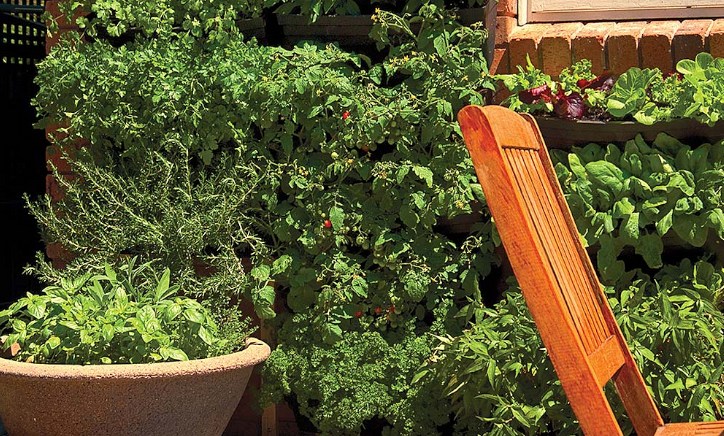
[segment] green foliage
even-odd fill
[[[684,76],[685,87],[681,96],[676,96],[683,107],[677,109],[683,112],[683,117],[692,117],[704,123],[712,124],[722,119],[724,115],[724,103],[720,97],[724,89],[724,59],[714,58],[708,53],[698,53],[695,60],[680,60],[677,65],[677,71]]]
[[[268,228],[268,215],[250,199],[250,193],[264,181],[265,174],[255,165],[241,161],[238,156],[227,155],[205,174],[192,176],[191,159],[181,155],[172,160],[154,151],[143,163],[132,165],[123,161],[114,165],[95,162],[88,154],[81,152],[73,162],[72,168],[82,183],[56,175],[66,196],[62,202],[52,202],[48,196],[40,202],[30,203],[30,210],[44,231],[44,240],[61,242],[78,256],[67,268],[80,273],[98,262],[117,259],[119,254],[134,255],[144,259],[154,259],[171,268],[187,295],[201,298],[215,307],[214,312],[223,318],[227,307],[238,297],[249,298],[256,302],[257,313],[263,317],[273,316],[274,293],[270,293],[269,278],[255,273],[246,274],[242,265],[243,259],[253,254],[252,264],[263,263],[268,247],[256,230]],[[98,231],[101,222],[103,231]]]
[[[584,114],[573,118],[609,119],[624,120],[632,119],[646,125],[683,118],[693,119],[711,126],[721,119],[724,105],[719,97],[724,89],[724,59],[716,59],[707,53],[699,53],[695,60],[681,60],[677,65],[678,74],[663,75],[659,69],[642,69],[634,67],[621,74],[611,86],[602,86],[606,76],[595,77],[591,70],[591,61],[583,60],[562,71],[558,82],[543,73],[529,62],[526,68],[518,67],[519,73],[497,76],[512,94],[504,103],[514,111],[556,115],[557,111],[553,103],[563,95],[581,95],[586,108]],[[552,92],[543,99],[531,99],[529,92],[543,85]]]
[[[208,310],[194,299],[180,296],[178,286],[170,284],[170,270],[166,268],[159,278],[150,263],[135,266],[135,259],[130,259],[116,270],[108,264],[101,268],[104,272],[91,272],[81,275],[60,275],[54,284],[45,288],[41,294],[28,294],[0,313],[0,331],[7,333],[3,345],[5,350],[17,343],[21,348],[15,359],[38,363],[82,364],[141,363],[205,358],[228,352],[231,344],[220,338],[217,326]]]
[[[165,38],[180,33],[197,38],[211,34],[213,36],[220,31],[225,32],[235,29],[235,20],[242,18],[253,18],[261,15],[264,4],[263,0],[126,0],[65,0],[60,2],[60,9],[66,17],[76,16],[75,22],[81,30],[91,36],[104,35],[119,37],[131,31],[141,31],[143,35]]]
[[[447,402],[441,394],[440,386],[433,383],[418,383],[410,386],[411,378],[420,364],[429,354],[431,337],[417,334],[414,322],[406,322],[404,327],[389,335],[384,335],[374,331],[354,331],[346,333],[342,339],[334,344],[321,343],[310,327],[310,319],[303,315],[294,315],[279,334],[288,339],[276,349],[264,367],[263,376],[265,380],[275,380],[265,391],[265,401],[280,401],[286,396],[294,395],[302,413],[309,417],[322,434],[357,434],[375,418],[382,418],[395,432],[390,434],[437,434],[437,426],[448,422]]]
[[[471,265],[479,265],[468,279],[468,289],[489,272],[492,246],[482,223],[463,250],[433,229],[438,217],[467,213],[475,196],[472,173],[454,121],[455,111],[466,103],[482,103],[478,90],[489,85],[481,45],[483,32],[460,26],[429,7],[420,30],[398,39],[386,61],[366,72],[358,57],[331,47],[300,46],[291,51],[232,39],[227,46],[207,50],[182,41],[142,41],[113,51],[105,42],[58,48],[40,69],[41,90],[36,101],[48,122],[67,121],[68,142],[79,136],[92,142],[97,169],[82,170],[85,182],[58,205],[59,215],[49,203],[36,211],[50,239],[62,242],[78,254],[126,252],[186,260],[207,250],[271,255],[277,262],[254,273],[261,283],[270,277],[289,290],[286,302],[294,312],[312,311],[319,330],[328,340],[339,340],[343,326],[360,307],[395,306],[399,314],[414,314],[419,304],[435,304],[441,289],[446,289]],[[248,232],[249,222],[269,249],[242,234],[229,239],[237,231]],[[272,298],[264,287],[256,309],[266,313]],[[117,227],[100,232],[92,227],[108,220]],[[240,273],[229,266],[223,280],[230,283]],[[156,197],[165,203],[161,209],[151,207]],[[389,15],[379,18],[382,35]],[[168,156],[167,161],[153,157],[155,152]],[[179,239],[177,229],[182,229],[189,238]],[[382,319],[374,325],[384,329],[388,323]],[[119,207],[129,212],[112,216]],[[322,225],[329,215],[332,227]],[[65,74],[80,69],[84,74]]]
[[[434,379],[445,385],[445,392],[451,401],[451,411],[456,413],[458,429],[465,434],[513,435],[518,434],[577,434],[578,426],[519,290],[513,287],[500,303],[489,309],[482,309],[482,317],[460,336],[441,336],[432,358],[418,372],[416,378],[429,383]],[[724,281],[724,272],[705,262],[691,263],[685,260],[679,267],[665,267],[652,279],[644,275],[618,291],[607,289],[610,302],[636,361],[653,393],[653,397],[666,419],[676,423],[680,421],[722,419],[724,394],[722,349],[724,345],[724,315],[713,305]],[[612,401],[616,416],[625,416],[621,403]],[[632,434],[631,424],[626,419],[623,423],[624,434]],[[616,395],[613,391],[608,391],[610,399]]]
[[[721,187],[724,183],[724,143],[706,144],[692,148],[664,134],[660,134],[652,144],[646,144],[640,136],[622,146],[590,144],[582,148],[574,148],[571,154],[555,150],[556,170],[567,200],[586,245],[599,247],[597,259],[598,269],[605,283],[613,283],[616,279],[625,282],[631,279],[631,274],[625,274],[625,264],[619,257],[626,247],[632,247],[651,268],[659,268],[663,265],[661,256],[664,248],[664,240],[672,235],[695,247],[702,247],[710,237],[724,238],[724,198]]]
[[[457,430],[464,434],[508,435],[521,433],[533,435],[551,431],[555,434],[574,434],[577,429],[573,414],[566,399],[519,290],[515,288],[505,294],[503,300],[491,308],[479,307],[479,315],[471,327],[458,336],[439,336],[433,355],[416,374],[416,379],[430,383],[432,378],[444,386],[444,393],[451,400],[451,410],[457,417]]]
[[[272,7],[277,6],[275,12],[281,14],[287,14],[294,13],[309,17],[310,23],[316,21],[321,15],[361,15],[360,5],[354,0],[336,0],[332,1],[310,0],[290,0],[286,1],[266,0],[266,7]],[[391,7],[395,3],[383,0],[381,1],[370,1],[369,6],[390,4]]]
[[[56,142],[66,146],[83,137],[91,144],[72,164],[82,183],[62,182],[66,197],[56,204],[46,200],[30,204],[47,241],[61,243],[76,255],[66,274],[78,276],[103,260],[115,263],[129,255],[167,265],[186,295],[203,298],[219,328],[219,342],[239,344],[244,327],[230,303],[250,298],[259,316],[277,328],[279,345],[265,366],[264,399],[296,398],[305,414],[326,434],[353,434],[379,425],[388,434],[436,434],[457,413],[457,432],[575,432],[575,423],[519,294],[511,291],[495,308],[483,308],[481,284],[495,266],[493,226],[484,210],[468,235],[452,237],[440,230],[440,221],[476,211],[484,201],[460,137],[454,114],[465,104],[483,104],[482,92],[493,87],[483,55],[485,30],[462,26],[438,4],[405,3],[417,17],[378,11],[371,34],[384,58],[376,61],[337,48],[306,43],[288,50],[245,41],[231,25],[242,3],[163,4],[174,12],[143,13],[143,4],[83,3],[104,12],[87,22],[86,34],[126,35],[130,28],[141,28],[144,35],[118,48],[100,39],[87,43],[70,39],[55,49],[40,67],[36,101],[43,125],[61,124]],[[662,135],[652,146],[636,140],[622,148],[590,146],[559,157],[558,173],[587,243],[599,246],[599,264],[605,277],[614,278],[621,250],[632,246],[652,268],[660,268],[662,237],[673,233],[690,244],[700,246],[703,234],[721,233],[722,144],[690,148]],[[661,363],[665,380],[649,379],[671,417],[721,415],[717,401],[694,404],[700,394],[719,398],[721,363],[712,351],[721,341],[721,320],[711,304],[722,274],[701,263],[657,274],[658,285],[639,273],[636,284],[610,296],[627,331],[643,351],[636,355],[646,366]],[[607,93],[581,85],[594,78],[584,61],[563,72],[554,92],[583,92],[590,107],[605,113]],[[645,97],[674,102],[672,90],[706,75],[711,66],[704,60],[695,66],[685,64],[687,78],[653,81]],[[353,3],[288,2],[283,8],[308,14],[355,13]],[[521,90],[550,83],[550,78],[531,68],[505,79]],[[444,339],[433,363],[417,372],[434,347],[432,334]],[[699,115],[716,104],[693,96]],[[705,387],[692,398],[678,388],[692,384]],[[59,273],[41,267],[40,274],[51,279]],[[702,365],[691,365],[687,355],[701,357]],[[284,304],[285,314],[276,315],[272,308]],[[670,306],[683,311],[680,324]],[[666,317],[659,331],[655,320]]]
[[[528,55],[526,67],[517,64],[518,74],[497,75],[496,79],[500,80],[505,87],[512,93],[503,103],[512,110],[521,113],[534,113],[538,112],[549,113],[553,111],[553,103],[542,100],[531,103],[524,103],[519,96],[520,92],[542,86],[548,86],[552,91],[556,91],[556,85],[551,76],[534,67]]]
[[[609,301],[647,385],[651,387],[653,396],[666,418],[672,422],[680,422],[723,419],[724,415],[724,361],[721,354],[724,349],[724,316],[715,306],[715,302],[721,299],[724,270],[714,268],[711,264],[701,261],[693,265],[686,259],[678,266],[667,266],[657,274],[654,281],[642,279],[636,280],[628,287],[619,292],[611,292]]]
[[[724,104],[718,96],[724,88],[724,59],[715,59],[708,53],[699,53],[694,60],[682,60],[677,64],[678,78],[676,75],[664,78],[658,69],[644,69],[632,68],[621,76],[613,89],[608,101],[609,112],[616,117],[620,118],[630,115],[642,124],[652,124],[659,121],[666,121],[677,118],[692,118],[704,123],[712,125],[721,119],[724,112]]]
[[[204,297],[223,331],[226,321],[217,316],[235,297],[250,298],[262,318],[275,318],[272,303],[285,304],[289,314],[269,321],[279,327],[279,348],[265,367],[286,377],[269,378],[264,389],[307,399],[305,412],[329,433],[358,430],[364,420],[385,420],[393,430],[408,434],[418,428],[433,429],[449,416],[429,416],[440,396],[408,387],[415,369],[429,353],[429,332],[459,334],[467,319],[455,316],[468,299],[481,300],[480,282],[489,274],[494,263],[491,222],[483,213],[470,235],[453,239],[440,232],[437,221],[469,213],[481,197],[454,115],[465,103],[483,104],[481,92],[492,87],[483,55],[484,30],[462,26],[436,6],[425,6],[415,19],[380,12],[373,34],[387,56],[378,63],[332,46],[304,44],[289,50],[247,42],[233,33],[211,45],[186,38],[137,39],[116,49],[104,41],[62,44],[41,64],[36,104],[45,122],[65,125],[56,141],[64,145],[85,137],[91,144],[72,165],[82,183],[65,183],[66,198],[55,204],[46,199],[31,206],[47,241],[62,243],[78,257],[68,267],[76,272],[99,259],[116,259],[123,253],[168,264],[188,295]],[[319,393],[318,374],[327,372],[381,387],[394,378],[395,388],[366,401],[369,407],[361,411],[329,389]],[[348,374],[350,366],[331,350],[355,360],[352,348],[383,350],[380,363],[356,353],[368,366],[364,373]],[[285,369],[287,358],[310,362],[299,371]],[[329,356],[322,364],[310,359],[315,355]],[[244,257],[253,258],[247,272],[243,265]]]

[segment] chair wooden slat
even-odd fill
[[[612,312],[601,289],[595,270],[585,249],[581,243],[576,243],[575,247],[584,266],[592,288],[598,290],[595,296],[599,300],[603,315],[609,327],[618,339],[625,359],[625,364],[614,376],[616,390],[638,435],[653,435],[659,427],[663,425],[663,421],[629,349]],[[543,168],[552,186],[559,186],[555,191],[555,198],[565,212],[564,216],[565,222],[571,234],[578,235],[575,222],[558,183],[556,174],[545,147],[541,146],[541,150]],[[534,118],[527,113],[520,116],[527,123],[538,143],[545,144]],[[514,115],[511,111],[507,111],[508,115]]]
[[[724,421],[718,421],[716,422],[677,423],[665,425],[659,428],[655,434],[655,436],[719,436],[724,435]]]
[[[554,233],[550,220],[555,219],[554,213],[541,202],[538,181],[532,179],[526,170],[527,164],[526,154],[530,154],[530,151],[517,149],[513,150],[504,150],[504,155],[507,159],[517,184],[522,194],[528,218],[532,223],[537,235],[545,249],[545,256],[554,272],[556,270],[556,282],[577,331],[587,354],[598,348],[603,341],[604,337],[598,338],[593,334],[594,330],[592,323],[583,306],[576,298],[572,298],[569,294],[573,279],[573,275],[571,271],[571,260],[563,258],[559,241]]]
[[[598,380],[599,386],[603,388],[606,384],[625,363],[625,358],[620,346],[616,337],[612,335],[596,350],[588,356],[594,373]]]
[[[588,353],[594,350],[611,334],[591,293],[586,290],[591,285],[585,278],[584,268],[577,255],[571,248],[575,243],[573,237],[565,226],[561,225],[563,218],[563,212],[558,204],[551,200],[553,190],[548,181],[544,176],[539,157],[531,153],[527,153],[523,158],[524,170],[530,178],[530,187],[536,192],[536,196],[547,220],[547,229],[539,229],[539,231],[551,231],[552,241],[547,247],[551,249],[548,254],[551,261],[556,261],[559,265],[555,269],[558,273],[560,288],[569,307],[575,307],[577,315],[583,320],[584,328],[579,330],[579,334],[587,339],[591,346],[587,348]]]

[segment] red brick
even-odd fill
[[[63,123],[58,123],[49,125],[45,127],[46,138],[49,143],[54,144],[59,141],[67,137],[67,134],[59,132],[58,131],[59,128],[68,126],[67,122]]]
[[[64,264],[69,261],[73,259],[73,254],[62,245],[58,243],[50,243],[46,245],[46,252],[49,258],[54,260],[58,260]]]
[[[49,173],[54,166],[60,174],[68,174],[72,172],[68,159],[72,160],[76,157],[78,149],[79,149],[88,145],[88,141],[84,140],[79,140],[74,143],[62,146],[57,145],[53,145],[46,147],[46,166]]]
[[[518,14],[518,4],[517,0],[499,0],[497,6],[497,16],[516,17]]]
[[[53,145],[46,147],[46,166],[48,171],[52,171],[53,166],[60,172],[63,173],[67,173],[71,171],[70,167],[67,161],[63,155],[62,148],[56,145]]]
[[[45,5],[45,11],[49,13],[52,19],[56,20],[58,25],[60,29],[77,29],[76,20],[80,17],[88,14],[88,12],[84,12],[80,10],[76,10],[73,16],[69,22],[66,18],[61,12],[59,6],[62,0],[46,0]]]
[[[581,23],[562,23],[554,25],[546,31],[541,41],[540,46],[542,61],[542,69],[544,73],[557,77],[561,70],[570,66],[572,61],[571,41],[584,25]]]
[[[540,42],[544,34],[551,26],[550,24],[529,24],[517,27],[513,32],[510,37],[509,51],[510,55],[510,68],[512,72],[516,71],[516,66],[520,66],[525,67],[527,64],[526,57],[529,56],[532,64],[536,67],[540,68],[541,64],[538,51]]]
[[[595,74],[600,74],[607,69],[605,54],[605,43],[609,33],[615,28],[615,23],[609,22],[601,22],[597,23],[588,23],[580,30],[572,42],[572,49],[573,63],[585,59],[591,60],[592,70]]]
[[[490,74],[510,74],[509,59],[509,50],[505,48],[496,48],[494,52],[493,60],[489,69]]]
[[[708,37],[708,44],[710,52],[714,57],[724,58],[724,19],[719,19],[714,21],[710,29]]]
[[[64,193],[55,178],[51,173],[46,176],[46,193],[50,196],[52,201],[59,201],[64,197]]]
[[[713,20],[684,20],[681,24],[673,38],[673,43],[674,63],[682,59],[694,59],[698,53],[705,51],[705,44],[709,30],[713,23]]]
[[[672,41],[680,25],[679,21],[656,21],[650,23],[646,26],[639,42],[639,49],[641,57],[641,66],[645,68],[658,68],[663,72],[669,72],[673,71],[673,64]]]
[[[510,40],[510,36],[517,26],[517,19],[511,17],[499,16],[496,20],[496,29],[495,40],[496,46],[499,46],[508,44]]]
[[[65,191],[52,174],[48,174],[46,177],[46,193],[50,196],[52,201],[59,201],[63,199],[65,195]],[[60,174],[63,178],[70,181],[78,179],[78,176],[74,174]]]
[[[606,49],[609,69],[616,74],[622,73],[631,67],[640,66],[638,48],[639,37],[640,38],[647,23],[645,22],[622,22],[616,24],[616,27],[610,32],[606,42]]]

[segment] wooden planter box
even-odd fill
[[[569,149],[573,146],[581,146],[593,142],[602,144],[615,143],[621,143],[635,138],[637,134],[641,134],[646,141],[653,141],[659,133],[666,133],[675,138],[682,140],[695,138],[706,141],[714,142],[724,139],[724,122],[720,121],[715,126],[709,126],[690,119],[682,119],[650,125],[645,125],[631,121],[580,121],[559,119],[550,117],[536,116],[536,120],[546,144],[550,149]]]
[[[259,41],[266,41],[266,23],[263,17],[255,17],[257,18],[240,19],[236,21],[237,28],[241,31],[245,38],[250,39],[254,37]]]
[[[366,46],[373,45],[373,41],[368,37],[373,25],[371,15],[349,16],[322,16],[314,23],[309,23],[307,16],[297,15],[276,14],[277,22],[281,26],[285,44],[294,44],[303,40],[313,40],[325,42],[339,42],[341,46]]]
[[[337,42],[343,47],[367,47],[374,46],[374,42],[370,39],[369,34],[373,26],[372,15],[346,16],[320,16],[315,23],[309,23],[308,17],[301,15],[277,14],[276,18],[284,36],[284,43],[292,45],[303,40],[315,40],[325,42]],[[485,50],[485,56],[489,65],[492,61],[495,44],[496,2],[490,0],[485,7],[461,9],[455,12],[459,18],[460,23],[469,26],[477,22],[483,22],[485,28],[489,30]]]

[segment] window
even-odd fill
[[[527,22],[595,21],[600,20],[612,21],[617,20],[683,19],[714,17],[724,17],[724,0],[599,0],[519,0],[519,19],[521,25]]]

